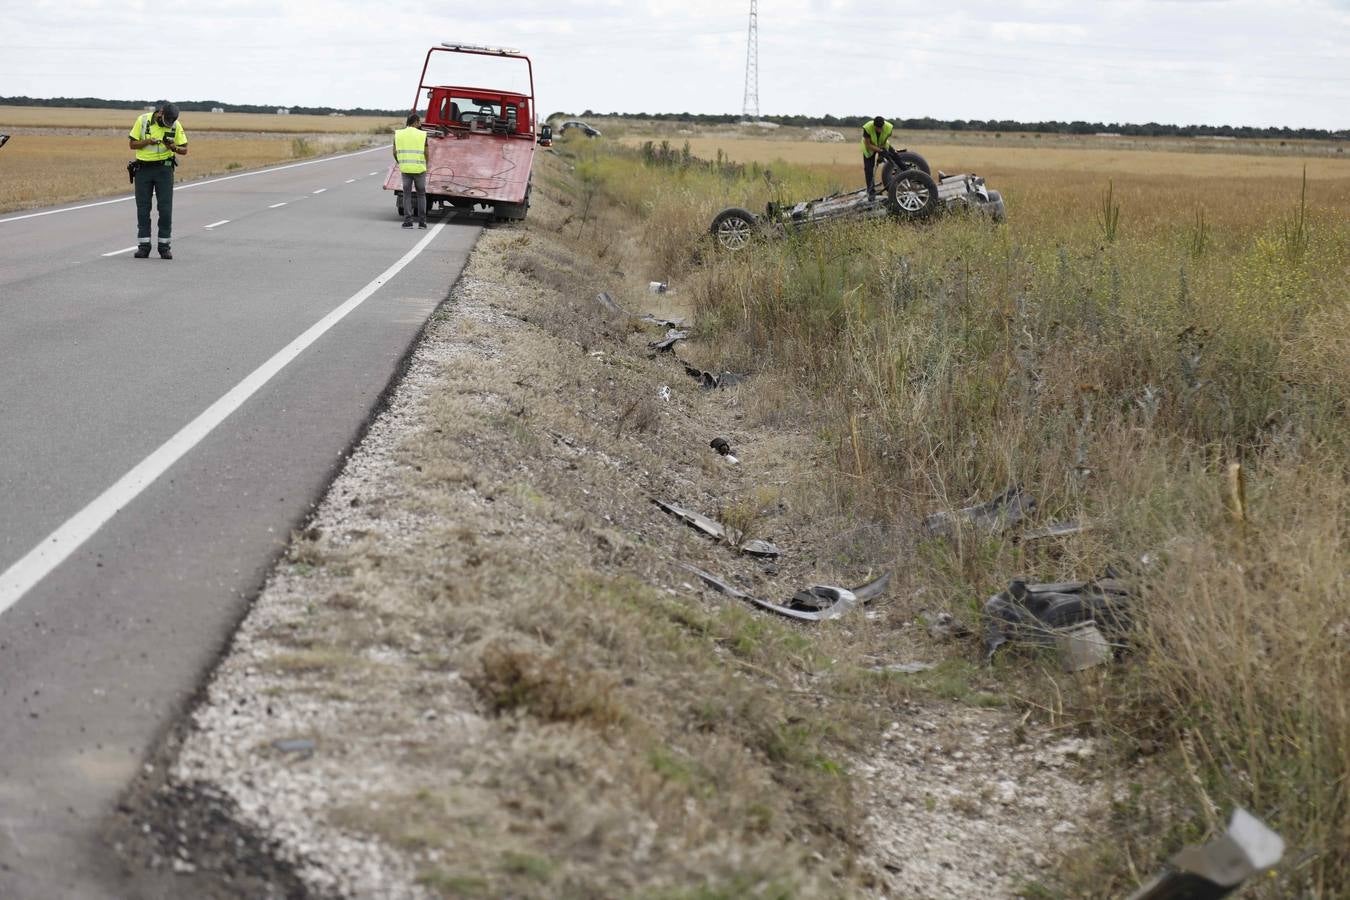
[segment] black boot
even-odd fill
[[[148,258],[151,250],[151,245],[148,243],[143,243],[138,245],[134,257],[141,259]]]
[[[173,259],[169,244],[162,243],[158,245],[158,251],[159,255],[162,259],[169,260]],[[148,254],[148,246],[147,248],[147,256]]]

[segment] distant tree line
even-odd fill
[[[1075,121],[1067,122],[1059,121],[1021,122],[1013,120],[944,120],[927,117],[915,118],[887,117],[899,129],[939,131],[1022,132],[1087,135],[1110,133],[1132,136],[1150,136],[1315,139],[1346,139],[1347,131],[1333,132],[1325,129],[1215,125],[1180,125],[1151,122],[1142,124]],[[608,117],[709,125],[733,124],[743,120],[743,116],[731,114],[714,115],[683,113],[600,113],[588,109],[578,115],[562,112],[552,114],[549,119],[566,118]],[[872,116],[837,117],[832,115],[817,117],[799,115],[785,116],[761,116],[760,120],[785,126],[820,127],[842,130],[856,130]]]
[[[208,112],[218,107],[231,112],[254,113],[274,113],[279,108],[286,108],[295,115],[326,115],[337,113],[352,116],[382,116],[401,117],[407,114],[407,110],[387,110],[383,109],[291,106],[284,104],[234,104],[216,100],[183,101],[173,100],[182,112]],[[154,104],[156,100],[109,100],[91,97],[71,98],[37,98],[19,96],[15,97],[0,97],[0,105],[75,108],[89,108],[140,109]]]
[[[1087,135],[1110,133],[1131,136],[1148,136],[1313,139],[1347,139],[1350,131],[1333,132],[1326,129],[1216,125],[1180,125],[1151,122],[1142,124],[1075,121],[1020,122],[1013,120],[942,120],[929,117],[913,118],[889,118],[900,129],[939,131],[1018,132]],[[282,104],[232,104],[217,100],[175,101],[181,111],[188,112],[207,112],[217,107],[233,112],[272,113],[282,106],[299,115],[326,115],[337,113],[353,116],[403,116],[408,111],[386,109],[289,106]],[[603,113],[587,109],[579,115],[557,111],[548,117],[549,121],[572,118],[603,117],[710,125],[732,124],[744,120],[743,116],[731,114],[654,113]],[[0,105],[55,107],[137,109],[154,104],[154,100],[109,100],[91,97],[71,98],[37,98],[19,96],[0,98]],[[760,120],[786,126],[833,128],[837,130],[854,130],[872,116],[771,116],[761,116]]]

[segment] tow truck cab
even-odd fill
[[[484,211],[498,221],[524,220],[529,207],[531,173],[536,144],[534,86],[531,60],[519,51],[446,42],[428,49],[412,107],[415,112],[423,101],[427,103],[420,127],[427,133],[426,160],[426,193],[428,210],[435,206],[449,207],[466,212]],[[472,87],[428,83],[427,74],[434,54],[450,54],[453,58],[490,57],[511,61],[528,80],[529,93],[482,86]],[[383,189],[395,192],[396,212],[406,219],[401,171],[396,163],[388,170]]]

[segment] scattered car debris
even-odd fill
[[[608,312],[612,314],[636,319],[644,323],[658,327],[673,328],[683,328],[686,320],[657,316],[650,314],[634,314],[619,306],[607,292],[601,292],[595,296],[596,302]]]
[[[948,640],[960,638],[967,636],[971,633],[967,627],[948,612],[940,612],[934,613],[926,611],[919,613],[918,620],[926,626],[930,636],[935,640]]]
[[[890,572],[858,588],[852,590],[836,586],[814,585],[797,593],[787,604],[779,604],[759,599],[738,589],[716,576],[690,565],[681,563],[682,567],[696,575],[709,586],[732,597],[746,601],[762,609],[800,621],[818,622],[838,618],[856,606],[867,602],[883,593],[889,584]]]
[[[1169,869],[1132,894],[1127,900],[1212,900],[1230,895],[1246,881],[1274,867],[1283,857],[1285,846],[1283,839],[1259,819],[1240,807],[1235,809],[1226,832],[1202,846],[1186,846],[1169,861]]]
[[[739,463],[739,459],[732,453],[729,442],[725,439],[720,437],[716,437],[710,441],[710,447],[718,453],[729,463],[734,465]]]
[[[272,746],[279,751],[286,754],[297,754],[299,759],[307,759],[312,756],[316,748],[316,742],[312,739],[301,738],[299,739],[280,739],[272,741]]]
[[[1020,485],[1012,485],[997,497],[985,503],[949,512],[944,511],[931,514],[924,519],[924,527],[930,535],[952,537],[961,525],[971,526],[994,534],[1003,532],[1028,516],[1036,507],[1035,499],[1023,491]]]
[[[703,515],[657,499],[653,499],[654,503],[665,511],[679,518],[694,528],[715,539],[730,544],[734,544],[723,525]],[[773,558],[781,555],[779,548],[767,541],[755,539],[741,543],[736,549],[754,556]]]
[[[666,293],[668,290],[668,285],[666,282],[658,281],[651,281],[648,285],[649,292],[654,293]]]
[[[717,374],[700,369],[685,362],[681,361],[687,374],[699,381],[701,387],[708,390],[731,387],[740,384],[749,376],[724,371]]]
[[[3,147],[7,143],[11,136],[7,134],[0,134],[0,147]]]
[[[662,384],[658,392],[658,397],[665,402],[669,402],[671,398],[671,390],[669,386]]]
[[[1093,526],[1074,520],[1055,522],[1035,531],[1023,533],[1019,538],[1023,541],[1031,541],[1075,535],[1090,530]]]
[[[1093,621],[1086,621],[1059,632],[1056,636],[1058,653],[1065,670],[1071,672],[1098,666],[1108,661],[1112,656],[1112,648],[1102,635]]]
[[[673,348],[675,343],[680,340],[684,340],[688,338],[688,332],[674,329],[667,330],[664,338],[660,340],[649,342],[648,347],[659,352],[673,352]]]
[[[1090,581],[1029,584],[1019,579],[1011,581],[1007,589],[989,598],[984,605],[984,614],[988,621],[985,638],[987,660],[1004,643],[1017,642],[1047,646],[1057,645],[1061,632],[1091,622],[1102,645],[1110,647],[1100,633],[1122,634],[1128,626],[1128,592],[1119,580],[1103,578]],[[1090,656],[1101,651],[1084,649],[1084,639],[1079,639],[1079,649]]]

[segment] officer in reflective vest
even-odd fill
[[[875,200],[874,171],[877,153],[887,147],[894,126],[879,115],[862,126],[862,150],[864,158],[864,172],[869,200]]]
[[[171,259],[172,199],[176,158],[188,153],[186,133],[178,120],[179,111],[175,104],[161,100],[152,112],[139,116],[129,132],[129,147],[136,151],[133,176],[137,214],[137,243],[136,258],[146,258],[150,255],[151,235],[151,209],[152,195],[157,198],[158,216],[158,253],[164,259]]]
[[[415,208],[418,228],[426,229],[426,209],[427,133],[419,129],[420,117],[414,112],[406,118],[406,127],[395,131],[393,153],[402,174],[404,228],[412,228]],[[416,200],[414,205],[414,187]]]

